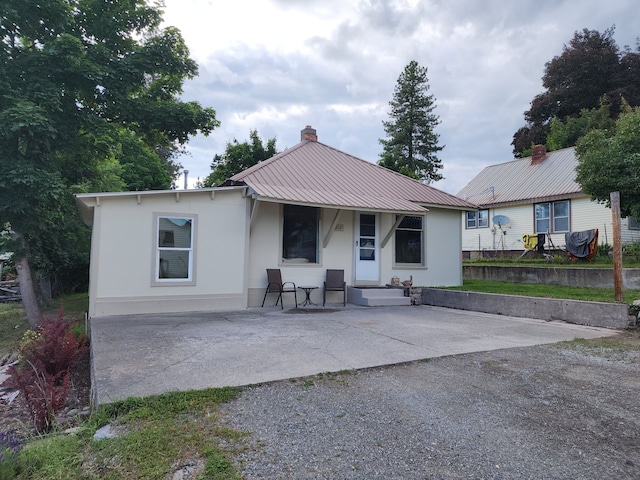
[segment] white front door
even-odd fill
[[[372,213],[360,213],[356,213],[355,230],[355,282],[379,283],[380,274],[379,245],[379,221],[378,214]]]

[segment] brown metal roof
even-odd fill
[[[531,157],[524,158],[500,164],[489,166],[484,169],[456,195],[483,207],[501,204],[507,204],[528,203],[533,200],[546,201],[561,197],[565,198],[584,195],[579,184],[575,180],[578,162],[573,147],[547,153],[543,161],[537,164],[532,164]]]
[[[425,207],[434,206],[464,210],[477,207],[471,203],[395,172],[345,153],[316,141],[304,140],[298,144],[232,177],[224,185],[244,183],[256,192],[261,200],[327,206],[340,208],[402,212],[423,212]]]

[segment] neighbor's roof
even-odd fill
[[[222,185],[246,184],[258,195],[259,200],[339,208],[397,212],[402,213],[423,212],[427,206],[464,210],[478,207],[471,203],[400,174],[345,153],[316,141],[304,140],[298,144],[232,177]]]
[[[533,166],[529,157],[486,167],[456,195],[461,198],[465,199],[483,207],[496,205],[530,203],[534,201],[551,201],[560,197],[564,198],[584,195],[580,186],[576,181],[576,174],[575,169],[578,163],[573,147],[546,153],[545,160]]]

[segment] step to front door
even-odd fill
[[[352,304],[366,306],[398,306],[411,305],[411,298],[404,295],[404,289],[394,288],[366,288],[348,287],[348,302]]]

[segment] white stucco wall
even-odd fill
[[[339,210],[320,208],[319,264],[298,264],[284,262],[282,258],[282,204],[259,201],[257,209],[241,188],[213,192],[213,199],[211,191],[159,192],[137,196],[133,194],[90,196],[82,200],[93,207],[92,258],[90,276],[90,316],[239,309],[261,305],[267,281],[266,268],[281,268],[283,280],[295,282],[297,286],[307,285],[320,287],[312,293],[312,300],[319,304],[322,300],[322,288],[327,269],[344,269],[346,285],[353,285],[355,274],[355,222],[357,211],[340,210],[332,235],[327,235]],[[460,211],[433,208],[425,216],[424,231],[425,265],[410,267],[394,264],[395,235],[380,252],[379,285],[386,285],[395,276],[403,280],[412,275],[416,286],[438,286],[457,285],[462,283]],[[159,215],[194,217],[194,282],[161,284],[155,279],[155,261],[154,236],[158,234],[155,219]],[[395,221],[395,214],[379,213],[380,244]],[[341,302],[341,293],[330,293],[329,303]],[[284,305],[291,306],[294,300],[287,295]],[[268,306],[276,302],[272,294],[267,301]],[[304,294],[299,291],[298,299],[302,302]]]
[[[258,214],[251,230],[249,270],[249,306],[260,306],[263,300],[267,279],[266,268],[281,268],[283,281],[292,281],[297,285],[322,286],[328,269],[344,269],[346,285],[353,285],[355,273],[355,234],[354,230],[356,211],[342,210],[339,215],[337,225],[327,245],[323,249],[323,242],[334,219],[336,209],[321,209],[320,224],[320,262],[316,264],[295,264],[283,263],[281,259],[282,245],[282,208],[280,204],[264,202],[259,206]],[[396,276],[403,280],[413,276],[414,286],[443,286],[460,285],[462,281],[461,240],[459,218],[459,211],[433,208],[427,213],[424,225],[424,234],[426,253],[425,265],[421,267],[394,266],[394,236],[380,252],[380,277],[378,285],[390,283],[392,277]],[[380,213],[380,243],[392,227],[396,215],[389,213]],[[317,303],[322,302],[322,287],[312,293],[312,300]],[[273,294],[267,297],[267,305],[273,305],[277,297]],[[331,303],[340,301],[340,294],[333,293]],[[290,295],[286,295],[285,306],[294,303]],[[300,293],[299,300],[305,297]]]
[[[242,196],[242,190],[217,191],[212,200],[210,192],[171,193],[140,197],[130,196],[101,197],[99,206],[94,206],[94,224],[92,240],[92,265],[90,273],[90,316],[104,316],[133,313],[152,313],[245,308],[245,265],[246,259],[247,201]],[[194,281],[190,284],[171,284],[159,285],[154,282],[155,266],[154,236],[157,232],[153,214],[197,216],[194,231]]]

